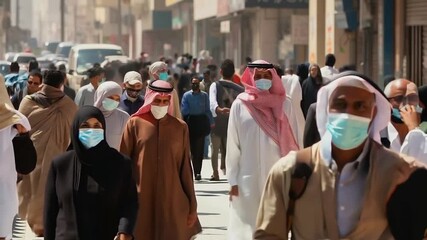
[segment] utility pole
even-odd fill
[[[122,46],[122,10],[121,12],[122,8],[122,5],[121,0],[118,0],[118,29],[117,38],[117,42],[119,46]]]
[[[65,41],[65,0],[60,0],[60,19],[61,35],[61,40],[62,42]]]

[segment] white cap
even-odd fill
[[[141,74],[135,71],[130,71],[126,73],[124,77],[124,83],[129,83],[127,84],[133,85],[139,83],[143,84],[142,83],[142,79]]]

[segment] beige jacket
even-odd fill
[[[386,203],[398,184],[402,183],[407,180],[411,173],[418,168],[425,166],[413,158],[389,151],[377,143],[372,141],[370,145],[369,170],[366,185],[365,198],[359,222],[353,231],[347,236],[340,238],[338,229],[336,209],[335,181],[337,172],[330,169],[320,157],[319,142],[312,147],[312,159],[306,159],[308,164],[311,160],[314,168],[306,189],[301,198],[296,201],[292,229],[295,238],[308,240],[321,239],[393,239],[389,229],[386,214]],[[286,230],[286,213],[289,200],[288,194],[290,186],[291,173],[296,161],[296,152],[292,152],[285,157],[279,160],[271,170],[267,180],[258,213],[256,226],[257,230],[254,235],[255,239],[271,240],[288,239],[288,234]]]

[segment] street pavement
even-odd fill
[[[195,186],[196,193],[198,204],[198,215],[203,229],[202,234],[197,237],[197,240],[225,240],[226,236],[228,221],[228,206],[229,208],[228,194],[229,186],[226,180],[225,176],[221,175],[221,170],[220,175],[221,181],[216,182],[208,181],[212,173],[211,160],[206,158],[203,162],[202,173],[202,181],[196,181]]]
[[[228,184],[224,176],[220,174],[221,181],[214,181],[216,182],[208,181],[212,173],[211,160],[206,158],[203,162],[202,175],[202,181],[195,181],[195,187],[197,198],[199,219],[203,229],[202,233],[197,236],[197,240],[225,240],[226,236],[228,220]],[[36,238],[25,221],[17,220],[15,225],[13,237],[14,240],[39,240],[44,238]]]

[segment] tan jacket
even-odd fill
[[[425,166],[413,158],[395,153],[387,150],[373,140],[370,145],[369,166],[368,178],[366,183],[365,198],[359,222],[355,228],[345,239],[393,239],[389,229],[386,214],[386,203],[398,184],[402,183],[407,180],[411,173],[418,168]],[[340,239],[337,222],[335,186],[336,172],[330,169],[320,157],[319,142],[312,147],[312,159],[306,159],[308,164],[311,160],[314,168],[306,189],[301,198],[296,201],[292,228],[293,234],[297,240],[304,239],[308,240],[321,239]],[[259,209],[256,226],[257,230],[254,235],[255,239],[271,240],[288,239],[288,233],[286,229],[286,213],[289,200],[289,193],[291,173],[296,161],[296,152],[292,152],[285,157],[281,159],[273,166],[268,177]]]

